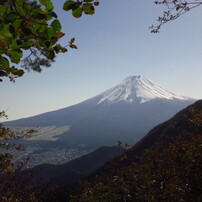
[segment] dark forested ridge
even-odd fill
[[[44,177],[43,178],[47,181],[51,180],[48,186],[48,189],[55,186],[60,186],[64,184],[69,184],[88,175],[106,163],[110,161],[116,156],[117,156],[125,150],[121,147],[111,147],[103,146],[92,152],[81,157],[64,164],[60,165],[44,164],[37,166],[31,169],[36,175],[35,180],[38,181],[38,176]],[[29,169],[24,171],[21,174],[29,172]]]
[[[202,100],[197,101],[197,102],[176,114],[173,118],[159,125],[150,131],[146,136],[123,155],[121,159],[119,158],[107,164],[102,168],[100,169],[87,180],[80,185],[71,197],[71,201],[202,201],[202,195],[201,185],[202,175],[202,150],[201,146],[202,142]]]

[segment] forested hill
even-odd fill
[[[189,138],[194,135],[198,135],[202,133],[202,100],[198,101],[179,112],[172,118],[169,120],[155,127],[143,138],[133,147],[133,151],[137,154],[141,154],[147,149],[154,146],[156,144],[160,142],[165,142],[172,141],[173,137],[176,137]]]
[[[201,183],[202,177],[202,150],[201,146],[202,142],[202,100],[200,100],[178,113],[171,119],[159,125],[153,129],[140,141],[123,155],[122,157],[111,162],[106,165],[89,178],[86,182],[80,185],[70,198],[71,201],[202,201],[202,195]]]

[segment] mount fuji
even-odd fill
[[[172,100],[176,99],[181,100],[190,100],[190,98],[183,96],[176,95],[164,89],[159,85],[139,75],[140,76],[131,76],[127,78],[122,82],[113,88],[99,95],[102,97],[98,103],[99,104],[104,102],[108,104],[118,103],[119,102],[124,101],[127,103],[132,103],[136,102],[141,104],[142,103],[147,102],[153,99],[158,98]]]
[[[4,124],[8,126],[27,127],[37,127],[54,126],[59,127],[64,126],[68,126],[68,133],[72,133],[66,136],[79,137],[82,141],[87,136],[91,137],[96,140],[103,141],[108,145],[109,144],[108,140],[115,141],[120,138],[125,141],[138,139],[148,132],[154,126],[170,118],[176,113],[196,100],[185,96],[180,96],[168,91],[156,83],[145,78],[145,77],[138,75],[140,76],[130,76],[114,87],[100,94],[81,103],[65,108],[31,117],[8,122]],[[116,139],[112,138],[115,136]]]
[[[104,145],[108,146],[112,145],[116,145],[118,140],[126,142],[130,145],[134,144],[146,134],[151,129],[158,124],[167,120],[179,111],[195,101],[195,99],[183,96],[180,96],[170,92],[154,82],[149,80],[142,76],[130,76],[114,87],[96,96],[78,104],[65,108],[31,117],[8,122],[5,122],[4,125],[17,128],[28,127],[38,127],[39,132],[26,141],[33,142],[42,143],[46,145],[45,149],[59,146],[64,148],[77,147],[86,147],[94,149]]]

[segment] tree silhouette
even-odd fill
[[[175,20],[184,14],[193,9],[202,5],[202,1],[196,0],[158,0],[153,2],[157,5],[163,5],[167,8],[165,12],[164,10],[163,16],[159,17],[158,16],[157,22],[158,20],[158,25],[152,25],[150,28],[152,33],[158,33],[162,25],[163,25],[171,21]]]

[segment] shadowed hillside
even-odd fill
[[[87,181],[80,185],[71,197],[71,201],[202,201],[202,195],[201,185],[202,177],[202,150],[201,146],[202,142],[202,99],[178,113],[171,119],[159,125],[153,129],[139,142],[122,156],[122,160],[119,158],[105,165],[105,166],[89,177]]]
[[[105,146],[98,149],[88,154],[76,159],[69,162],[65,164],[59,165],[44,164],[37,166],[32,169],[31,170],[39,176],[43,177],[46,181],[50,181],[49,185],[48,186],[49,188],[55,186],[55,185],[59,185],[71,183],[88,175],[106,163],[110,161],[116,156],[125,151],[124,150],[124,149],[120,147],[109,147]],[[29,169],[22,172],[26,172],[30,173],[29,172]],[[38,178],[36,178],[36,181],[38,181]]]

